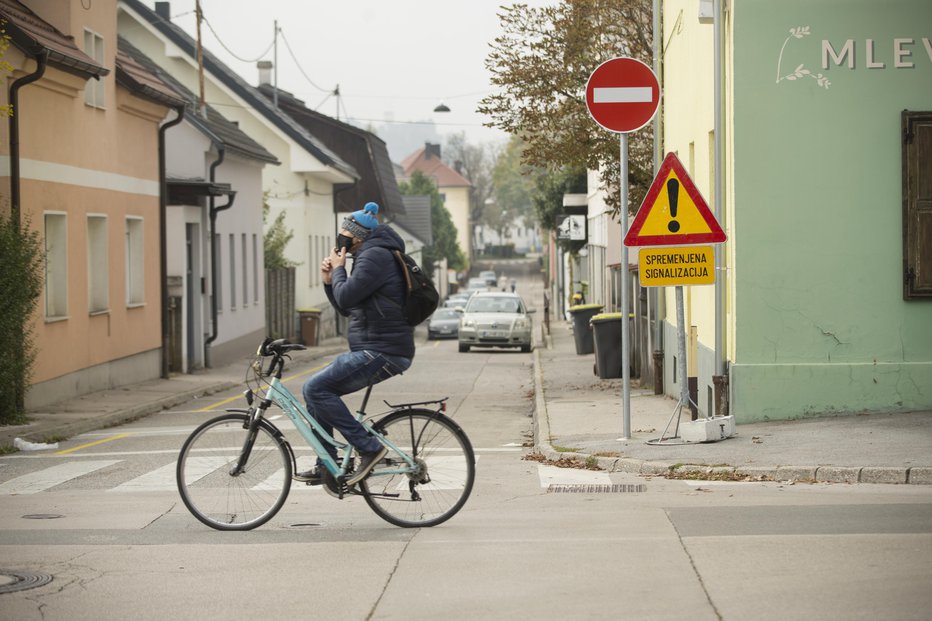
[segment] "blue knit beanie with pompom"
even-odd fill
[[[353,213],[343,221],[341,228],[349,231],[356,237],[360,239],[366,239],[369,235],[379,224],[377,217],[380,208],[378,204],[374,202],[369,202],[364,205],[363,209]]]

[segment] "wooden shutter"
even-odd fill
[[[903,213],[904,299],[932,298],[932,112],[920,112],[902,111],[903,195]]]

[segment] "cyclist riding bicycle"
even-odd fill
[[[360,454],[360,462],[354,472],[344,481],[349,487],[362,480],[386,454],[387,450],[379,441],[369,434],[350,412],[341,397],[398,374],[409,368],[415,353],[413,327],[408,324],[402,312],[407,285],[391,251],[405,251],[405,243],[394,230],[378,222],[379,205],[370,202],[343,221],[337,240],[337,245],[321,263],[321,273],[328,299],[337,312],[350,318],[348,333],[349,352],[341,354],[327,367],[304,383],[303,394],[309,412],[331,436],[335,427]],[[296,474],[295,478],[313,485],[323,484],[330,473],[318,460],[317,468]],[[347,253],[354,257],[352,273],[345,266]],[[336,449],[324,442],[332,457],[336,458]]]

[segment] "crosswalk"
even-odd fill
[[[95,476],[99,478],[98,488],[114,493],[135,492],[173,492],[177,490],[175,462],[157,466],[148,471],[125,480],[128,462],[118,459],[73,459],[10,478],[0,483],[0,496],[23,495],[62,490],[84,483],[82,489],[86,489],[88,477]],[[537,464],[537,477],[540,488],[546,489],[556,485],[610,485],[611,481],[608,474],[604,472],[561,468]],[[188,473],[195,480],[205,477],[230,463],[233,457],[224,455],[189,456]],[[437,457],[434,472],[439,473],[445,470],[451,473],[448,477],[436,476],[431,484],[436,489],[449,489],[463,479],[459,473],[449,471],[452,464],[443,461],[457,458]],[[285,473],[280,471],[271,475],[263,482],[258,484],[257,488],[272,489]],[[294,483],[291,492],[320,492],[323,488]],[[298,470],[309,468],[312,464],[311,456],[298,456]],[[0,469],[0,480],[5,479],[2,475],[4,469]]]

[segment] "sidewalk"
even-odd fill
[[[535,446],[547,459],[576,458],[584,460],[595,458],[603,470],[692,478],[730,478],[753,480],[932,484],[932,412],[858,415],[759,423],[741,424],[739,416],[736,435],[723,441],[707,443],[648,445],[646,441],[674,435],[676,421],[671,422],[676,404],[675,399],[633,386],[630,392],[631,439],[622,441],[623,429],[621,379],[600,379],[593,373],[594,355],[576,355],[574,339],[569,322],[553,321],[547,345],[534,352],[535,398]],[[683,424],[691,419],[688,408],[679,415]]]
[[[172,375],[169,379],[158,379],[108,390],[100,391],[47,406],[38,411],[28,411],[30,422],[24,425],[0,426],[0,447],[12,446],[15,438],[37,443],[52,443],[82,433],[120,424],[215,393],[242,386],[250,356],[220,368],[198,370],[191,374]],[[347,350],[344,338],[333,338],[302,352],[293,352],[290,367]]]

